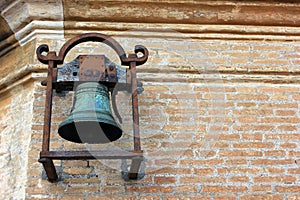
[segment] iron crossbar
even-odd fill
[[[138,152],[130,151],[124,151],[108,150],[106,151],[55,151],[41,152],[40,155],[41,158],[48,158],[54,160],[82,160],[101,159],[143,159],[143,153],[142,151]]]

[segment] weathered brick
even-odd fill
[[[180,179],[180,183],[183,184],[196,184],[213,183],[222,183],[226,182],[226,178],[224,177],[215,177],[199,176],[194,176],[190,177],[186,176],[187,177],[181,177]]]
[[[247,125],[239,126],[241,125],[235,125],[233,126],[233,130],[240,131],[251,131],[249,130],[254,131],[269,131],[274,129],[276,127],[273,125],[255,125],[255,124],[251,126]]]
[[[269,99],[269,96],[264,94],[250,94],[252,95],[248,94],[230,94],[226,95],[226,96],[228,100],[233,100],[237,101],[242,100],[247,100],[252,101],[250,100],[262,101],[264,100],[265,101]]]
[[[247,134],[249,133],[246,133],[242,134],[242,139],[245,140],[256,140],[261,141],[262,139],[262,134],[260,133],[253,133],[249,134],[251,133]]]
[[[294,48],[290,46],[286,46],[270,45],[255,45],[254,47],[253,45],[253,50],[271,51],[292,51],[293,49]]]
[[[271,167],[272,168],[264,167],[264,171],[270,174],[283,174],[285,170],[286,169],[281,168],[277,168]]]
[[[292,159],[259,159],[255,160],[251,160],[251,164],[254,165],[262,165],[260,166],[269,165],[292,165],[296,162]]]
[[[86,198],[82,195],[83,196],[64,196],[60,199],[63,200],[75,200],[73,199],[83,200]]]
[[[270,185],[253,185],[250,187],[250,191],[253,192],[272,192],[272,186]]]
[[[272,157],[284,157],[286,154],[287,153],[283,150],[268,150],[264,152],[265,156]]]
[[[174,191],[174,188],[170,186],[166,187],[162,186],[129,186],[126,188],[126,192],[129,193],[151,193],[155,194],[156,193],[170,193]]]
[[[261,157],[263,155],[261,151],[251,150],[253,151],[234,150],[220,150],[219,155],[225,157]]]
[[[276,192],[282,192],[295,193],[299,193],[300,191],[300,187],[299,185],[295,186],[296,185],[292,185],[288,186],[276,186],[275,189]]]
[[[101,179],[96,177],[97,178],[86,178],[80,177],[82,178],[71,178],[65,179],[62,181],[66,184],[99,184],[101,183]]]
[[[299,122],[300,119],[295,117],[283,118],[285,117],[276,117],[270,118],[269,117],[261,119],[261,122],[264,123],[295,123]]]
[[[290,142],[286,142],[281,144],[280,143],[280,148],[285,149],[293,149],[297,147],[297,144],[295,143]]]
[[[208,133],[210,134],[206,134],[204,138],[207,140],[225,141],[239,140],[240,139],[240,135],[238,134],[222,134],[218,133],[220,134]],[[196,135],[197,139],[198,139],[202,136],[200,135]]]
[[[258,149],[263,148],[274,148],[275,144],[271,142],[241,142],[237,143],[233,143],[233,147],[236,148],[254,148]]]
[[[293,110],[276,110],[275,113],[277,116],[293,116],[297,113]]]
[[[92,168],[87,167],[83,168],[77,168],[74,167],[70,168],[64,168],[64,172],[71,174],[87,174],[92,173],[90,172],[94,169]]]
[[[138,199],[145,200],[161,200],[162,198],[158,196],[143,196]],[[134,199],[136,199],[135,197]]]
[[[289,194],[287,198],[289,200],[300,200],[300,194]]]
[[[255,168],[251,167],[253,168],[236,167],[231,167],[233,168],[218,168],[217,170],[219,175],[220,174],[257,174],[262,172],[262,169],[260,168]]]
[[[100,186],[100,192],[103,194],[115,195],[116,194],[124,193],[125,191],[124,187],[120,186]]]
[[[87,186],[83,185],[73,186],[68,185],[62,186],[58,186],[52,185],[54,186],[49,187],[47,191],[52,194],[62,194],[60,193],[69,194],[75,194],[92,193],[99,192],[100,189],[99,186]]]
[[[214,173],[214,169],[212,168],[194,168],[194,174],[198,175],[202,175],[200,176],[205,175],[213,175]]]
[[[232,177],[231,177],[227,180],[230,182],[249,182],[249,177],[245,176],[234,176]]]
[[[165,184],[175,184],[176,182],[176,177],[167,177],[163,176],[165,177],[154,177],[154,184],[160,184],[158,185]]]
[[[188,175],[192,173],[191,170],[192,169],[186,168],[172,168],[167,166],[162,168],[161,167],[151,168],[147,168],[146,171],[147,174],[173,174],[178,175],[176,174]]]
[[[86,199],[91,200],[105,200],[109,198],[109,199],[114,200],[132,200],[136,199],[134,195],[126,195],[116,196],[116,194],[111,195],[105,194],[107,195],[102,195],[88,196],[88,198]]]
[[[272,140],[283,140],[287,141],[292,140],[299,140],[300,138],[300,134],[265,134],[265,136],[263,136],[267,139]]]
[[[238,118],[238,122],[243,123],[254,123],[258,122],[258,118],[257,117],[253,117],[247,116],[249,117],[240,117]]]
[[[227,166],[243,165],[246,165],[248,163],[246,159],[244,158],[240,158],[238,159],[234,158],[230,158],[225,162]]]
[[[220,164],[221,164],[225,161],[222,159],[209,159],[199,160],[187,159],[184,159],[180,160],[179,164],[182,165],[191,165],[196,166],[194,165],[205,166],[214,166]]]
[[[291,174],[300,174],[300,168],[290,168],[289,170],[288,168],[288,173]]]
[[[282,200],[284,199],[284,195],[282,194],[246,194],[248,195],[244,195],[239,198],[242,200]]]
[[[253,181],[256,183],[268,183],[272,182],[279,183],[284,183],[288,184],[295,183],[297,179],[295,176],[262,176],[258,177],[253,177]]]
[[[187,199],[202,200],[210,200],[211,198],[210,196],[200,195],[195,195],[197,196],[193,195],[183,196],[178,197],[173,195],[174,196],[167,196],[163,199],[170,200],[183,200]]]
[[[288,154],[290,157],[299,157],[300,155],[300,151],[289,151]]]
[[[234,195],[230,196],[226,195],[222,196],[215,196],[215,200],[235,200],[236,198],[236,196]]]
[[[199,190],[197,186],[187,185],[181,185],[176,187],[176,192],[179,193],[186,193],[190,194],[191,193],[198,193]]]
[[[239,50],[243,51],[248,52],[250,48],[250,45],[244,44],[234,44],[236,45],[232,46],[232,50]]]
[[[248,188],[245,186],[211,186],[205,185],[204,187],[203,185],[202,192],[207,193],[229,193],[227,194],[232,193],[240,193],[248,191]]]
[[[290,125],[282,125],[278,126],[278,129],[282,131],[296,131],[297,130],[297,126],[295,125],[296,126]]]

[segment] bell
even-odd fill
[[[113,118],[110,107],[109,96],[107,87],[102,84],[95,82],[86,82],[81,84],[77,86],[74,99],[74,104],[70,114],[59,126],[58,131],[59,135],[63,138],[69,141],[77,143],[106,143],[114,141],[118,139],[122,136],[122,130]]]

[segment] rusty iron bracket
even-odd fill
[[[106,73],[105,60],[105,56],[101,55],[80,55],[79,58],[79,81],[89,81],[87,82],[94,81],[106,81]]]
[[[49,181],[53,182],[58,180],[58,176],[54,165],[53,160],[79,160],[102,159],[131,159],[132,161],[128,177],[130,179],[137,179],[141,163],[143,160],[143,152],[141,149],[139,123],[138,100],[138,85],[136,78],[136,67],[145,63],[148,58],[148,50],[143,46],[139,45],[135,46],[134,53],[127,56],[120,44],[110,36],[99,33],[87,33],[85,34],[79,35],[67,41],[62,47],[57,55],[55,51],[49,51],[48,45],[44,44],[40,45],[36,51],[37,57],[40,62],[48,65],[48,71],[47,80],[43,81],[41,84],[47,86],[46,91],[45,111],[43,132],[42,149],[40,155],[39,162],[42,163]],[[61,80],[60,82],[57,75],[62,72],[58,70],[57,66],[64,63],[64,60],[68,52],[77,45],[89,41],[104,43],[113,49],[118,55],[122,65],[129,66],[129,77],[126,78],[126,84],[130,85],[132,97],[133,134],[134,137],[133,142],[134,147],[132,151],[98,151],[94,152],[84,151],[50,151],[50,134],[52,107],[53,90],[72,90],[72,84],[77,81],[92,81],[107,82],[111,92],[118,81],[117,73],[118,67],[114,65],[110,65],[106,66],[103,56],[96,55],[96,56],[91,55],[79,57],[79,66],[77,72],[76,69],[72,72],[71,77],[75,80],[67,81]],[[95,64],[93,68],[87,67],[85,66],[92,66],[89,64]],[[79,76],[80,80],[76,80],[75,76]],[[116,106],[113,102],[113,107],[117,107]],[[137,56],[138,54],[142,54],[142,56]]]

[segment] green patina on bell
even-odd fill
[[[61,137],[69,141],[79,143],[106,143],[114,141],[118,139],[122,136],[122,130],[113,118],[110,107],[109,96],[107,87],[99,83],[95,82],[86,82],[88,83],[83,83],[77,86],[74,101],[74,105],[70,114],[59,126],[58,132]]]

